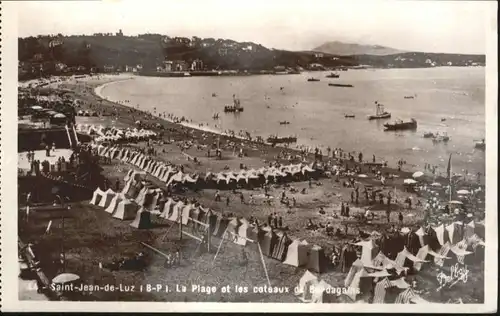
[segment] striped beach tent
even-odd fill
[[[387,277],[384,278],[384,279],[378,282],[377,283],[375,287],[374,293],[373,304],[383,304],[385,299],[386,293],[386,289],[393,286]]]
[[[411,303],[411,301],[416,295],[412,288],[409,288],[405,290],[398,295],[395,301],[396,304],[407,304]]]

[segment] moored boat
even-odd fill
[[[233,105],[226,105],[224,108],[224,112],[229,113],[234,113],[243,112],[244,108],[241,105],[240,100],[235,98],[235,95],[233,95]]]
[[[288,121],[280,121],[280,123],[279,121],[280,125],[287,125],[291,123]]]
[[[331,72],[330,74],[325,77],[327,78],[339,78],[340,76],[339,74]]]
[[[417,121],[413,118],[408,121],[398,120],[394,122],[390,123],[386,123],[384,124],[385,130],[386,131],[407,130],[413,130],[417,129]]]
[[[374,115],[369,115],[368,118],[370,120],[380,119],[384,119],[391,118],[391,113],[388,112],[384,110],[384,105],[381,104],[376,101],[375,100],[376,110],[376,114]]]
[[[430,132],[425,132],[423,136],[425,138],[433,138],[435,137],[434,133]]]
[[[344,117],[347,118],[355,118],[355,115],[353,114],[344,114]]]
[[[335,87],[353,87],[353,85],[351,84],[340,84],[330,83],[327,85]]]
[[[316,78],[308,78],[307,81],[310,82],[316,82],[320,81],[320,79]]]

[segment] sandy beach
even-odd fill
[[[403,181],[415,171],[403,167],[401,171],[391,166],[381,168],[382,174],[394,175],[383,184],[372,174],[369,166],[353,161],[324,157],[322,158],[358,171],[351,177],[358,187],[378,187],[383,194],[394,194],[389,221],[386,216],[386,205],[367,201],[362,193],[357,204],[350,198],[353,188],[342,185],[349,177],[326,177],[315,180],[270,186],[271,204],[266,203],[263,188],[222,191],[222,202],[214,201],[215,189],[178,192],[177,196],[196,200],[203,206],[224,214],[247,218],[252,217],[265,223],[269,214],[281,215],[288,237],[323,246],[327,254],[356,239],[360,233],[382,232],[393,226],[397,229],[418,227],[425,216],[423,206],[429,196],[424,191],[417,194],[405,191]],[[177,240],[178,228],[162,221],[156,222],[154,228],[144,231],[133,230],[127,223],[115,221],[100,209],[85,202],[73,204],[70,220],[66,221],[66,235],[73,236],[64,241],[67,250],[69,266],[89,283],[96,284],[113,282],[138,285],[148,283],[227,285],[245,284],[256,286],[266,284],[257,250],[249,247],[250,264],[246,270],[238,265],[238,254],[242,251],[235,245],[226,244],[216,262],[212,264],[213,254],[204,253],[198,256],[192,253],[196,247],[193,241]],[[201,174],[240,169],[240,165],[258,169],[272,162],[291,163],[314,160],[314,155],[235,138],[181,125],[140,111],[131,105],[112,103],[99,97],[99,87],[120,80],[133,80],[131,76],[121,75],[59,83],[57,89],[63,89],[74,98],[82,101],[79,110],[92,110],[100,113],[100,117],[77,117],[76,123],[135,128],[139,120],[143,126],[161,134],[161,138],[150,145],[144,142],[124,147],[144,149],[149,146],[156,152],[155,159],[183,166],[185,172]],[[115,257],[144,250],[139,241],[148,243],[168,252],[181,247],[185,261],[180,267],[164,271],[161,258],[152,256],[151,265],[146,273],[125,271],[115,273],[105,272],[97,267],[99,263]],[[114,293],[98,292],[91,296],[99,300],[113,300],[224,301],[296,302],[294,296],[277,294],[255,294],[250,298],[236,293],[208,295],[193,293]],[[302,269],[287,266],[276,260],[264,258],[272,285],[294,287],[303,273]],[[119,161],[114,161],[109,165],[103,165],[103,172],[110,183],[125,186],[123,179],[128,170],[137,168]],[[429,290],[421,296],[430,301],[448,300],[458,293],[470,301],[476,300],[477,294],[472,294],[464,284],[438,298]],[[376,215],[372,221],[344,220],[339,215],[342,202],[350,203],[351,217],[362,217],[368,209]],[[346,273],[333,270],[322,274],[321,278],[334,286],[342,286]],[[347,230],[347,235],[328,236],[323,228],[312,230],[305,229],[308,221],[323,226],[329,223],[334,229]],[[44,228],[42,223],[28,226],[20,232],[21,238],[30,239]],[[434,282],[434,278],[427,271],[410,277],[423,285]],[[207,149],[220,141],[222,160],[207,156]],[[43,236],[39,243],[42,250],[52,243],[58,244],[58,235]],[[284,193],[297,202],[293,207],[280,203],[280,195]],[[482,291],[480,267],[474,267],[473,280]],[[430,223],[437,224],[447,220],[439,214],[429,214]],[[420,183],[440,182],[445,186],[447,181],[442,178],[431,179],[419,178]],[[433,196],[445,201],[448,195],[442,190]],[[476,216],[482,216],[482,205],[474,210],[468,210]],[[414,200],[410,209],[405,202],[409,196]],[[165,185],[152,177],[147,177],[160,187]],[[241,148],[245,154],[242,158],[236,155]],[[403,217],[402,223],[397,219],[400,211]],[[96,238],[101,240],[98,247],[94,245]],[[200,162],[194,163],[193,156]],[[367,177],[357,177],[363,173]],[[241,193],[245,201],[240,201]],[[253,203],[248,202],[253,195]]]

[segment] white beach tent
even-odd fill
[[[240,245],[245,246],[247,242],[246,238],[248,238],[247,233],[248,235],[248,230],[250,226],[250,224],[245,218],[241,218],[240,221],[240,225],[238,228],[238,237],[235,241],[236,244]]]
[[[185,205],[182,209],[182,223],[183,225],[187,225],[188,224],[191,213],[191,211],[195,208],[193,204],[187,204],[189,205]]]
[[[162,212],[159,217],[166,219],[168,219],[175,202],[172,198],[168,198],[163,208]]]
[[[104,190],[103,192],[99,187],[94,191],[93,196],[90,202],[89,203],[94,205],[98,205],[105,194]]]
[[[379,248],[378,248],[375,243],[372,239],[364,241],[360,241],[354,245],[361,246],[362,248],[361,260],[365,265],[367,264],[371,264],[372,261],[378,253],[379,252]]]
[[[178,201],[173,207],[172,212],[169,218],[167,219],[174,222],[178,222],[180,220],[182,213],[182,209],[184,205],[185,204],[181,201]]]
[[[109,205],[105,210],[107,213],[114,214],[120,202],[125,199],[125,198],[126,197],[119,193],[114,196]]]
[[[327,303],[332,301],[328,298],[332,295],[328,293],[328,289],[332,289],[332,286],[323,280],[320,281],[320,282],[314,285],[314,290],[312,293],[311,303]]]
[[[128,199],[124,199],[119,203],[117,208],[113,216],[113,218],[115,218],[123,220],[131,220],[135,218],[138,208],[138,206],[134,203]]]
[[[297,267],[305,265],[308,263],[308,244],[305,240],[301,242],[298,240],[294,240],[288,247],[287,254],[286,258],[283,263],[289,265]]]
[[[109,189],[105,192],[104,193],[103,198],[100,200],[99,205],[100,207],[107,208],[116,194],[113,190]]]

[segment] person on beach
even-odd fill
[[[341,208],[340,213],[343,218],[345,215],[345,207],[344,202],[341,202]]]
[[[240,193],[240,200],[241,204],[245,204],[244,196],[243,193]]]
[[[354,203],[355,199],[355,191],[353,191],[355,190],[351,191],[351,203]]]
[[[277,213],[274,213],[273,216],[273,227],[276,228],[278,227],[278,218]]]
[[[376,162],[376,158],[374,154],[373,153],[372,160],[374,164]]]
[[[270,226],[271,228],[273,219],[273,215],[272,213],[268,215],[267,221],[269,226]]]
[[[350,209],[348,202],[345,207],[345,216],[348,217],[349,217]]]
[[[283,219],[280,215],[278,219],[278,224],[279,228],[283,228]]]
[[[218,189],[215,194],[215,201],[217,202],[221,201],[220,191]]]
[[[297,206],[296,205],[296,201],[295,197],[292,197],[293,207]]]
[[[250,194],[249,200],[249,204],[252,205],[255,203],[254,197],[253,194]]]
[[[402,215],[401,210],[398,215],[398,217],[400,224],[403,224],[403,213]]]
[[[118,178],[115,183],[115,191],[118,192],[120,188],[120,181]]]

